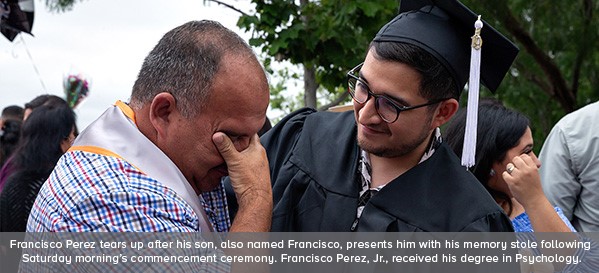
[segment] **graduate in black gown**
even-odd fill
[[[286,117],[260,139],[268,154],[273,186],[274,204],[272,231],[410,231],[449,232],[474,231],[512,231],[510,221],[474,176],[461,166],[458,158],[442,141],[439,128],[455,114],[459,107],[458,100],[469,76],[471,40],[477,15],[457,1],[401,0],[400,14],[381,29],[369,47],[364,61],[348,73],[348,89],[353,99],[354,111],[339,113],[319,112],[309,109],[299,110]],[[484,22],[482,30],[482,64],[480,73],[483,85],[493,91],[497,89],[519,51],[514,44]]]

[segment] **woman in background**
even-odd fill
[[[65,104],[43,105],[35,109],[23,124],[21,138],[17,148],[14,153],[14,164],[15,172],[9,176],[0,195],[0,231],[7,232],[25,232],[27,220],[32,206],[42,185],[50,174],[59,159],[70,147],[75,138],[75,124],[76,118],[73,110]]]
[[[520,241],[533,241],[537,239],[558,239],[557,233],[533,234],[529,232],[566,232],[558,238],[562,241],[569,242],[577,240],[576,231],[559,207],[553,207],[546,197],[541,186],[538,169],[542,165],[533,150],[533,140],[529,120],[523,114],[505,107],[499,101],[492,99],[482,99],[479,106],[475,165],[470,169],[477,178],[511,219],[515,232],[521,232],[517,236]],[[565,256],[576,256],[581,258],[581,263],[573,264],[542,262],[532,264],[526,263],[521,263],[521,271],[538,273],[553,272],[597,272],[597,258],[599,254],[597,246],[593,243],[593,249],[585,253],[585,249],[520,249],[521,255],[534,256],[542,254]],[[462,154],[466,121],[466,109],[461,109],[446,129],[445,141],[460,158]]]
[[[559,208],[551,206],[542,189],[538,169],[542,165],[533,150],[533,140],[528,118],[516,111],[507,108],[495,99],[482,99],[479,106],[476,154],[475,164],[470,170],[486,188],[510,218],[516,232],[569,232],[575,230]],[[447,143],[459,157],[461,157],[464,138],[464,133],[466,121],[466,109],[461,109],[446,129],[445,138]]]
[[[23,111],[22,119],[23,123],[25,121],[34,109],[43,105],[53,106],[64,105],[68,106],[67,102],[63,99],[59,97],[54,95],[45,94],[43,95],[39,95],[29,102],[25,104],[24,113]],[[15,167],[13,161],[14,157],[10,156],[2,159],[3,163],[0,170],[0,193],[5,185],[7,179],[10,175],[14,173]],[[78,135],[77,127],[75,127],[75,135]]]

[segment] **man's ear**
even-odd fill
[[[149,113],[150,122],[156,131],[158,139],[163,139],[167,136],[168,128],[176,119],[176,115],[178,115],[175,98],[170,93],[164,92],[156,95],[152,101],[150,108]]]
[[[445,100],[441,102],[435,113],[431,126],[433,128],[439,127],[449,121],[458,110],[459,108],[459,104],[457,100],[452,98],[452,99]]]

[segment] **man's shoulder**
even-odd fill
[[[335,112],[325,111],[319,111],[311,114],[307,120],[307,122],[312,123],[326,123],[332,126],[339,124],[344,124],[349,122],[351,123],[355,123],[354,111]]]
[[[151,179],[126,161],[118,157],[99,154],[83,151],[76,150],[65,153],[56,166],[54,172],[59,172],[67,177],[71,176],[71,179],[91,181],[110,179],[122,182],[130,180],[133,178],[146,179]],[[123,183],[107,184],[103,186],[119,185]],[[59,177],[58,180],[65,180]]]
[[[154,179],[148,176],[123,159],[116,157],[97,154],[81,151],[69,151],[60,159],[53,172],[48,179],[47,186],[52,188],[50,193],[56,197],[67,196],[72,200],[74,206],[78,202],[91,196],[108,195],[115,195],[115,193],[126,193],[130,194],[141,193],[145,193],[161,195],[174,195],[171,190],[165,187]]]
[[[496,213],[502,211],[485,188],[473,174],[460,164],[459,160],[447,145],[442,144],[430,160],[431,166],[428,167],[433,170],[430,175],[436,177],[435,181],[437,190],[438,198],[446,200],[454,205],[453,209],[463,209],[472,214],[471,217],[476,217],[485,215],[489,213]],[[466,209],[473,204],[477,204],[476,208]],[[448,204],[447,208],[453,207]]]
[[[593,141],[599,134],[599,119],[596,118],[599,116],[599,102],[595,102],[568,114],[557,122],[551,131],[544,145],[549,147],[566,145],[571,151],[571,153],[582,154],[589,154],[593,156],[598,151],[595,149],[588,149],[587,147],[588,143]],[[550,149],[545,147],[543,148]]]
[[[317,111],[309,109],[304,109],[292,114],[292,121],[301,123],[301,130],[299,130],[304,137],[312,142],[316,141],[316,142],[328,139],[332,136],[352,135],[354,133],[355,125],[355,118],[353,114],[353,111],[339,112]]]
[[[443,182],[449,184],[457,189],[463,189],[463,191],[457,191],[458,194],[470,195],[475,198],[481,198],[487,201],[493,199],[487,198],[491,196],[486,189],[476,177],[476,176],[460,163],[459,159],[446,144],[442,144],[439,150],[440,160],[436,162],[437,167],[442,168],[444,173],[438,174],[442,177],[445,176],[446,180]],[[475,192],[479,193],[481,194],[471,194]],[[493,208],[497,208],[497,206],[493,206]],[[490,203],[494,204],[496,203],[492,202]]]
[[[573,112],[569,113],[559,120],[555,126],[563,130],[571,130],[573,129],[579,130],[583,129],[579,126],[588,126],[589,122],[595,121],[599,115],[599,102],[594,102],[583,107]]]
[[[54,171],[42,188],[32,212],[33,222],[29,230],[38,230],[41,226],[54,230],[65,230],[78,231],[95,230],[116,231],[120,230],[143,231],[180,231],[197,227],[197,218],[192,208],[171,189],[145,174],[120,158],[79,151],[70,151],[61,158]],[[181,225],[170,225],[164,219],[175,222],[180,221]]]
[[[303,108],[293,112],[286,116],[279,122],[274,126],[283,126],[287,127],[299,125],[303,127],[311,126],[318,127],[321,129],[325,129],[327,127],[319,127],[323,124],[328,124],[327,128],[328,127],[336,125],[340,123],[350,122],[354,122],[353,111],[340,112],[318,111],[311,108]]]
[[[290,114],[284,118],[265,134],[260,139],[270,156],[275,156],[288,153],[298,147],[302,150],[307,147],[320,147],[323,143],[327,147],[331,147],[336,145],[328,145],[332,142],[341,143],[345,143],[344,138],[355,140],[355,119],[352,112],[317,112],[316,110],[308,108],[304,108]]]

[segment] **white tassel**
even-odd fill
[[[470,67],[470,73],[468,87],[468,96],[467,115],[463,149],[462,154],[462,165],[469,168],[475,165],[476,144],[477,138],[477,129],[478,109],[480,80],[480,73],[481,55],[482,39],[480,34],[483,24],[479,15],[477,20],[474,25],[475,29],[475,33],[472,37],[471,62]]]

